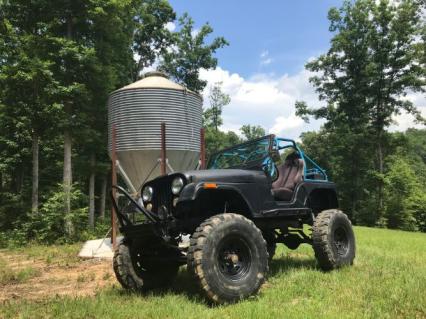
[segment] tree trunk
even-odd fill
[[[16,174],[14,178],[16,194],[22,195],[23,192],[24,176],[24,164],[22,163],[20,163],[15,174]],[[21,203],[22,201],[22,196],[21,197]]]
[[[32,170],[32,213],[38,213],[38,203],[39,181],[39,137],[37,133],[33,131],[32,142],[32,165],[33,163]]]
[[[384,204],[383,206],[383,182],[382,180],[384,172],[383,154],[382,139],[381,132],[380,134],[379,132],[377,149],[378,167],[381,178],[378,185],[378,200],[377,205],[378,203],[377,211],[379,219],[383,216],[384,212],[383,211]]]
[[[69,128],[66,128],[64,132],[64,157],[63,178],[64,198],[65,210],[65,214],[69,217],[71,210],[71,198],[72,176],[72,166],[71,162],[72,146],[72,141],[71,134]],[[68,236],[72,236],[74,233],[74,227],[71,220],[67,217],[66,219],[65,229]]]
[[[92,153],[90,159],[90,170],[91,168],[89,183],[89,212],[88,221],[90,229],[94,229],[95,223],[95,154]]]
[[[64,132],[64,156],[63,179],[64,195],[65,207],[65,211],[66,217],[69,217],[71,210],[71,198],[72,176],[72,139],[71,132],[70,123],[67,123]],[[71,218],[65,218],[65,230],[66,234],[70,237],[74,234],[74,227]],[[66,22],[67,26],[67,39],[72,40],[72,17],[69,15]],[[65,113],[68,120],[70,120],[72,115],[71,108],[71,101],[65,101],[64,106]]]
[[[106,199],[107,181],[107,177],[105,174],[102,178],[101,192],[100,203],[100,218],[105,219],[105,209]]]

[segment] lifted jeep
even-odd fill
[[[269,263],[275,252],[276,243],[283,243],[290,249],[295,249],[302,243],[312,244],[320,269],[329,270],[353,263],[355,255],[355,239],[350,220],[338,208],[335,184],[329,181],[324,170],[306,155],[293,140],[269,135],[221,151],[211,156],[206,170],[180,172],[158,177],[143,185],[140,200],[135,200],[122,187],[114,186],[119,192],[118,199],[113,198],[121,233],[125,236],[115,251],[113,266],[118,280],[124,288],[139,291],[168,285],[175,277],[181,265],[187,264],[187,268],[195,277],[208,298],[217,303],[234,302],[256,293],[264,282],[268,271]]]

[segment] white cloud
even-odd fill
[[[425,125],[417,123],[415,123],[415,119],[412,115],[405,112],[403,112],[399,115],[393,116],[394,124],[390,126],[390,131],[404,131],[409,128],[425,128]],[[426,118],[426,95],[421,93],[411,93],[407,94],[406,99],[412,102],[421,112],[422,116]]]
[[[261,60],[261,65],[267,65],[273,62],[272,58],[267,58],[263,60]]]
[[[274,61],[273,60],[269,55],[269,51],[267,50],[265,50],[261,52],[260,57],[260,64],[261,66],[270,64]]]
[[[191,33],[192,38],[195,38],[199,33],[200,31],[201,30],[196,28],[192,30]]]
[[[258,74],[249,78],[245,78],[236,73],[232,73],[219,67],[215,70],[201,70],[200,76],[209,83],[204,92],[204,96],[205,106],[208,106],[208,96],[209,88],[213,83],[222,82],[222,90],[231,96],[231,103],[224,107],[223,116],[224,123],[222,129],[237,132],[241,126],[245,124],[260,125],[267,131],[272,132],[285,137],[296,138],[304,131],[318,129],[320,125],[321,121],[313,121],[308,125],[294,115],[295,111],[294,105],[297,100],[304,100],[310,105],[318,105],[318,101],[313,89],[308,80],[311,73],[304,70],[295,75],[291,76],[286,74],[280,77],[276,77],[266,74]]]
[[[305,123],[299,118],[295,116],[295,101],[300,100],[306,101],[309,106],[316,107],[325,105],[319,101],[313,87],[309,82],[309,78],[312,74],[304,69],[293,75],[286,74],[279,76],[267,74],[256,74],[252,77],[246,78],[237,73],[232,73],[219,67],[215,70],[200,70],[200,77],[209,82],[203,94],[205,106],[209,103],[208,97],[209,87],[215,83],[222,82],[222,90],[231,96],[231,103],[223,108],[223,124],[222,129],[239,133],[239,129],[243,124],[261,125],[268,132],[282,136],[297,139],[302,132],[314,130],[318,130],[323,122],[322,120],[313,120],[309,123]],[[397,124],[392,126],[391,130],[403,131],[410,127],[414,127],[414,122],[412,116],[403,114],[395,118]],[[426,117],[426,99],[424,95],[416,94],[410,94],[406,97],[414,102],[413,103],[420,108]]]
[[[298,117],[293,113],[287,117],[283,116],[280,116],[275,119],[275,124],[269,129],[269,133],[278,134],[287,129],[294,129],[303,126],[304,122],[300,117]]]
[[[167,22],[164,26],[167,30],[172,31],[174,31],[176,28],[176,24],[172,22]]]

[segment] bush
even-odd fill
[[[426,232],[426,193],[425,193],[420,190],[414,194],[409,198],[408,209],[410,213],[414,218],[415,219],[416,227],[419,231]]]
[[[32,241],[45,244],[62,243],[66,243],[84,240],[90,237],[91,233],[87,229],[87,218],[88,214],[87,197],[76,187],[72,187],[71,198],[71,203],[72,211],[68,214],[64,213],[65,194],[62,185],[58,185],[56,190],[52,192],[46,202],[41,206],[38,214],[27,213],[25,217],[15,222],[12,230],[0,235],[1,246],[21,246],[27,244]],[[66,222],[70,222],[73,226],[73,234],[67,234],[65,230],[65,226]]]
[[[418,229],[418,224],[425,220],[418,220],[421,216],[425,209],[422,203],[426,203],[421,187],[421,185],[414,171],[410,166],[407,161],[399,157],[395,157],[391,159],[389,170],[386,174],[384,179],[385,183],[385,218],[387,227],[413,231]]]
[[[0,191],[0,230],[5,230],[13,228],[13,223],[18,219],[25,215],[26,209],[27,209],[24,204],[23,196],[20,194],[15,194],[10,192],[4,191]]]

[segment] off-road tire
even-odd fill
[[[265,280],[268,269],[268,260],[267,245],[260,230],[249,219],[237,214],[226,213],[214,216],[204,221],[196,230],[191,238],[188,253],[188,269],[194,275],[208,299],[216,303],[231,303],[249,297],[257,292]]]
[[[355,243],[355,238],[351,223],[346,214],[345,214],[339,210],[333,209],[329,210],[325,210],[318,214],[314,222],[312,233],[313,247],[317,261],[321,269],[326,271],[335,269],[345,265],[352,265],[355,257],[356,246]]]
[[[130,245],[124,242],[122,242],[116,247],[113,259],[113,269],[117,279],[123,288],[137,292],[143,292],[151,289],[164,287],[170,284],[176,276],[179,268],[179,265],[175,263],[143,263],[143,261],[135,261],[135,254],[131,252]]]

